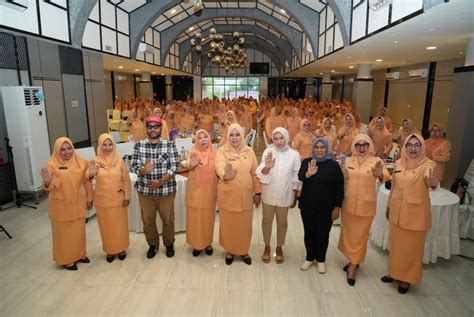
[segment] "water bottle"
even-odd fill
[[[337,154],[335,150],[334,150],[332,154],[332,156],[333,160],[337,160]]]
[[[397,149],[394,153],[393,158],[393,162],[395,163],[399,156],[398,150]]]
[[[341,167],[343,167],[345,163],[345,161],[347,157],[346,153],[344,151],[340,156],[340,162],[339,162]]]
[[[186,151],[183,145],[181,148],[180,157],[180,161],[182,161],[186,160]]]

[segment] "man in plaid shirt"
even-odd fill
[[[142,217],[146,239],[149,245],[149,249],[146,256],[151,259],[155,256],[159,248],[159,236],[156,224],[156,212],[158,212],[163,224],[163,242],[166,248],[166,253],[167,257],[172,257],[175,253],[173,244],[175,240],[174,233],[174,202],[176,190],[176,185],[175,174],[178,170],[179,166],[179,156],[174,142],[167,140],[161,139],[161,128],[162,122],[160,117],[154,116],[150,116],[145,119],[146,127],[148,138],[138,142],[135,144],[132,158],[132,169],[138,176],[136,187],[140,204],[142,211]]]

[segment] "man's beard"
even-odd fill
[[[161,135],[161,131],[159,132],[154,132],[154,133],[156,136],[157,137],[153,137],[152,134],[153,132],[147,133],[147,134],[149,138],[154,140],[159,139]]]

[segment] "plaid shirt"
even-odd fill
[[[179,166],[179,156],[174,142],[167,140],[160,139],[160,142],[155,146],[147,139],[140,141],[135,144],[132,157],[131,168],[138,176],[135,186],[138,192],[144,195],[165,196],[176,191],[176,181],[174,176],[178,170]],[[161,179],[165,174],[169,174],[173,177],[167,182],[156,189],[151,189],[146,185],[149,181]],[[150,159],[155,164],[155,168],[148,174],[141,176],[138,170],[144,167],[145,161],[146,159]]]

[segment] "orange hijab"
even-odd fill
[[[200,161],[200,165],[198,169],[195,169],[196,177],[196,185],[199,187],[205,184],[209,184],[214,188],[216,187],[217,179],[215,172],[215,167],[213,163],[216,153],[216,149],[212,146],[210,134],[206,130],[202,129],[198,130],[194,137],[195,141],[194,147],[190,149],[189,154],[194,153]],[[199,143],[198,138],[200,134],[204,134],[208,137],[209,141],[207,149],[205,148]]]
[[[240,154],[250,148],[245,144],[244,139],[244,134],[245,132],[244,128],[237,123],[234,123],[229,126],[227,130],[227,139],[225,145],[223,146],[226,151],[236,152]],[[230,135],[233,130],[237,130],[240,134],[240,136],[241,142],[239,147],[238,148],[234,148],[230,143]]]
[[[55,142],[53,152],[48,162],[48,166],[50,170],[54,174],[59,170],[67,170],[67,176],[60,179],[64,197],[67,203],[76,203],[79,197],[79,193],[78,189],[85,178],[85,172],[87,168],[87,162],[80,156],[76,155],[75,150],[70,160],[64,160],[60,153],[61,146],[65,143],[67,143],[74,149],[72,141],[66,137],[60,137]]]
[[[432,126],[430,132],[436,126],[439,130],[439,137],[435,138],[431,137],[426,140],[426,153],[428,157],[432,157],[432,154],[435,149],[445,142],[444,133],[444,126],[438,123],[434,123]]]
[[[238,124],[237,116],[236,115],[234,111],[233,110],[229,110],[226,112],[225,119],[225,125],[228,126],[232,125],[233,124]],[[234,119],[231,121],[229,121],[227,115],[229,113],[231,113],[232,114]]]
[[[307,121],[309,123],[311,122],[307,119],[302,119],[300,123],[300,128],[299,133],[305,138],[311,140],[315,137],[313,133],[309,131],[305,131],[304,126],[304,125]]]
[[[106,169],[109,169],[116,165],[117,162],[120,162],[121,159],[116,150],[116,145],[111,135],[107,133],[106,133],[99,135],[97,151],[98,155],[94,158],[94,161],[102,167]],[[113,152],[108,155],[104,153],[102,148],[104,143],[107,139],[111,140],[114,149]]]
[[[407,169],[414,169],[425,162],[430,159],[426,156],[426,146],[423,137],[417,134],[413,133],[413,134],[408,135],[406,139],[401,150],[401,159],[400,159],[402,166],[403,166]],[[408,153],[406,149],[406,145],[408,142],[412,137],[414,137],[420,142],[421,146],[421,148],[416,158],[411,158]]]
[[[360,166],[361,165],[363,164],[367,158],[372,157],[374,156],[375,152],[374,144],[373,143],[370,137],[366,134],[359,134],[354,137],[351,147],[351,150],[352,156],[356,157]],[[366,142],[370,145],[369,146],[368,150],[366,151],[364,155],[359,154],[356,148],[355,144],[362,140]]]

